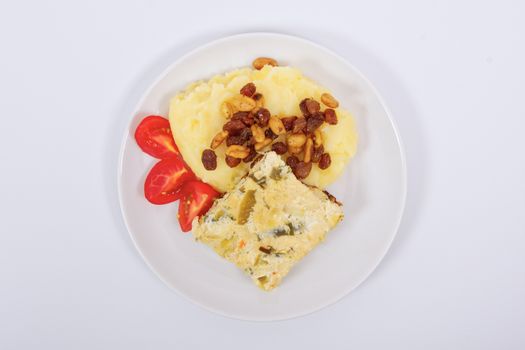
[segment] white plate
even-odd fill
[[[123,139],[118,177],[120,199],[123,216],[133,241],[144,259],[151,268],[167,285],[194,302],[209,310],[231,317],[250,320],[273,320],[290,318],[313,312],[339,300],[363,282],[385,255],[396,233],[404,207],[406,191],[406,174],[404,156],[397,131],[382,100],[371,84],[357,69],[332,52],[314,43],[293,36],[265,33],[253,33],[231,36],[208,44],[189,53],[172,64],[144,94],[137,107]],[[144,116],[151,114],[168,115],[168,100],[189,83],[236,68],[250,65],[252,60],[259,56],[275,57],[281,65],[291,65],[302,70],[304,74],[331,90],[345,108],[355,116],[359,136],[358,151],[345,172],[329,190],[344,204],[345,218],[339,226],[327,235],[327,239],[296,266],[276,290],[269,292],[260,291],[243,272],[217,255],[209,247],[195,242],[192,236],[180,232],[177,220],[177,204],[155,206],[148,203],[143,196],[143,184],[145,177],[155,160],[141,152],[134,140],[133,133],[137,125]]]

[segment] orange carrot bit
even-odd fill
[[[240,240],[239,244],[239,248],[244,248],[246,245],[247,244],[243,241],[245,240]]]

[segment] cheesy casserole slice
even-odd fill
[[[305,185],[296,178],[290,169],[275,152],[268,152],[233,189],[217,200],[207,214],[193,221],[193,233],[197,240],[210,246],[220,255],[244,270],[261,289],[270,290],[276,287],[295,264],[324,239],[325,235],[343,219],[343,211],[341,205],[330,195],[316,188]]]

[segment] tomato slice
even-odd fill
[[[181,191],[181,199],[179,204],[178,217],[181,229],[184,233],[190,231],[192,227],[192,222],[195,217],[200,216],[206,213],[212,205],[215,198],[217,198],[220,194],[209,185],[200,181],[192,181],[185,183]]]
[[[196,177],[180,157],[174,157],[176,158],[163,159],[153,166],[146,178],[144,186],[144,191],[146,199],[153,204],[165,204],[175,201],[180,198],[179,190],[186,181],[192,180]]]
[[[150,115],[152,116],[145,117],[138,126],[135,132],[135,139],[140,148],[146,153],[156,158],[163,159],[171,158],[176,156],[180,156],[180,153],[174,141],[171,130],[170,125],[168,120],[160,116]]]

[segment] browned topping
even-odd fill
[[[248,156],[250,152],[250,148],[240,145],[230,145],[226,150],[226,155],[236,158],[243,159]]]
[[[293,122],[293,126],[292,133],[295,133],[304,132],[306,128],[306,119],[303,117],[299,117]]]
[[[255,150],[253,146],[249,148],[250,150],[250,152],[248,156],[244,158],[243,157],[243,162],[248,163],[255,159],[256,155],[257,157],[257,152]]]
[[[318,166],[319,166],[320,169],[327,169],[331,164],[331,158],[329,154],[330,153],[325,153],[321,155]]]
[[[265,137],[268,138],[272,139],[273,140],[277,138],[278,136],[279,135],[275,135],[272,130],[268,128],[268,129],[265,130]]]
[[[313,99],[306,99],[305,102],[305,106],[308,113],[308,114],[312,114],[316,113],[320,111],[320,106],[319,102],[318,102]]]
[[[212,149],[216,149],[228,136],[228,132],[223,130],[224,131],[219,132],[213,139],[211,143],[211,147]]]
[[[298,157],[294,156],[291,156],[287,158],[286,163],[290,168],[294,169],[295,167],[299,162],[299,161]]]
[[[282,121],[277,117],[273,116],[271,116],[269,122],[269,126],[273,133],[277,135],[280,135],[285,133],[286,131]]]
[[[271,115],[268,109],[264,108],[260,108],[255,114],[255,119],[257,123],[260,127],[266,127],[268,124]]]
[[[232,119],[225,124],[224,123],[223,130],[228,132],[229,134],[234,136],[240,134],[242,130],[246,127],[244,123],[241,120],[237,119]]]
[[[278,65],[277,61],[271,58],[267,57],[257,57],[252,63],[253,67],[258,70],[262,69],[265,65],[278,66]]]
[[[333,125],[337,124],[338,121],[337,116],[335,110],[328,108],[324,111],[325,121],[329,124]]]
[[[245,85],[240,89],[240,93],[245,96],[252,97],[256,91],[256,86],[251,82]]]
[[[256,107],[256,102],[251,98],[240,94],[231,98],[228,102],[230,102],[234,108],[238,110],[239,111],[250,111]]]
[[[298,133],[296,134],[292,134],[288,136],[287,141],[288,146],[298,148],[296,147],[301,147],[305,144],[306,140],[306,136],[302,133]]]
[[[256,151],[258,151],[271,144],[273,140],[269,138],[267,138],[260,142],[255,143],[255,145],[254,146]]]
[[[255,142],[261,142],[265,140],[265,134],[262,128],[255,124],[251,126],[251,131],[254,138]]]
[[[230,167],[233,168],[240,164],[241,160],[242,159],[235,158],[230,156],[226,156],[225,159],[226,164]]]
[[[306,141],[305,147],[304,150],[304,156],[303,160],[305,163],[309,163],[311,160],[313,148],[313,142],[312,138],[309,137]]]
[[[322,135],[319,129],[316,129],[314,132],[314,146],[318,148],[318,147],[322,146],[323,142]]]
[[[201,158],[203,165],[206,170],[215,170],[217,166],[217,159],[216,155],[214,151],[210,149],[206,149],[202,152],[202,156]]]
[[[291,131],[293,128],[294,121],[298,118],[295,116],[291,116],[289,117],[285,117],[281,118],[281,120],[284,126],[286,131]]]
[[[327,93],[323,93],[321,96],[321,102],[330,108],[337,108],[339,105],[339,103],[331,94]]]
[[[324,153],[324,146],[322,145],[318,146],[320,147],[315,147],[312,153],[312,156],[311,161],[315,163],[319,162],[320,159],[322,154]]]
[[[277,142],[272,145],[272,151],[273,151],[280,155],[285,154],[287,151],[287,145],[282,142]]]
[[[312,168],[312,163],[310,162],[306,163],[301,161],[297,163],[295,167],[293,168],[292,169],[295,175],[298,179],[302,179],[306,178],[309,174]]]
[[[313,133],[316,129],[322,125],[324,121],[324,119],[321,113],[317,113],[309,117],[306,123],[306,132],[309,134]]]
[[[308,99],[303,99],[300,103],[299,105],[300,109],[303,114],[304,115],[308,115],[309,113],[307,108],[306,103]]]
[[[270,246],[267,247],[261,246],[260,245],[259,250],[262,252],[266,254],[270,254],[272,251],[272,247]]]

